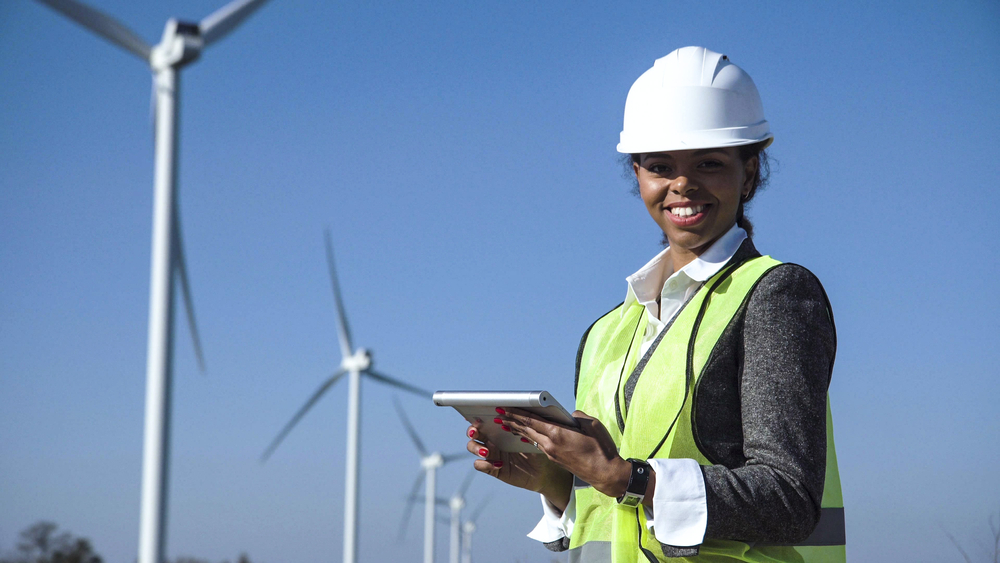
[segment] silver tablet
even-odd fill
[[[567,426],[577,427],[578,423],[547,391],[439,391],[433,394],[433,400],[436,405],[454,407],[468,422],[473,423],[478,419],[482,421],[481,434],[496,445],[501,451],[512,452],[539,453],[532,443],[523,443],[519,437],[501,429],[500,425],[492,422],[497,416],[496,407],[507,408],[513,407],[526,410],[553,422]]]

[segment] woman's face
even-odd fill
[[[728,230],[735,223],[741,199],[749,193],[756,173],[757,159],[752,157],[743,163],[737,148],[730,147],[642,154],[638,163],[633,164],[641,196],[650,214],[663,231],[674,253],[699,255]]]

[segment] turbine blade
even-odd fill
[[[443,462],[445,464],[463,459],[467,459],[470,453],[466,451],[442,456]]]
[[[460,486],[457,492],[457,495],[464,498],[464,496],[470,486],[473,479],[478,472],[478,471],[473,468],[471,468],[462,484]]]
[[[493,496],[492,492],[480,502],[476,509],[472,512],[470,517],[467,521],[474,523],[486,507]]]
[[[398,539],[400,542],[404,539],[406,527],[415,502],[413,499],[419,490],[423,482],[425,475],[422,470],[418,475],[409,494],[406,506],[399,530]]]
[[[450,507],[450,503],[449,499],[444,498],[440,497],[435,497],[435,504],[441,506]],[[409,501],[418,502],[425,502],[426,496],[422,494],[418,494],[410,497]]]
[[[353,352],[351,341],[350,333],[342,300],[340,288],[334,260],[333,247],[329,230],[326,230],[325,234],[326,252],[327,261],[337,310],[338,330],[342,355],[343,359],[351,356]]]
[[[104,38],[132,53],[148,63],[151,46],[135,33],[117,20],[95,9],[74,0],[37,0]]]
[[[203,19],[199,24],[199,29],[204,45],[216,42],[237,27],[255,11],[263,5],[267,0],[234,0]]]
[[[409,421],[398,400],[394,395],[393,399],[395,407],[400,418],[403,423],[406,430],[422,457],[426,457],[428,453],[423,443],[420,439],[411,423]]]
[[[404,390],[425,398],[432,398],[433,394],[430,392],[418,387],[400,381],[375,371],[371,369],[367,369],[361,373],[369,376],[378,381]]]
[[[335,373],[320,386],[317,390],[292,418],[268,447],[261,457],[261,463],[267,462],[267,460],[290,431],[327,390],[337,382],[347,371],[342,369]]]
[[[195,352],[201,373],[206,372],[204,357],[196,321],[191,290],[187,273],[185,256],[183,250],[183,246],[179,213],[175,201],[174,224],[174,242],[173,246],[175,255],[174,265],[176,274],[180,282],[186,313]]]

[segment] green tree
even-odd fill
[[[17,553],[11,558],[0,559],[0,563],[102,563],[102,558],[94,552],[89,540],[85,538],[75,538],[68,532],[57,533],[58,526],[51,522],[42,521],[31,526],[20,533],[20,539],[17,545]]]

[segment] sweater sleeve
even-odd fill
[[[745,465],[733,469],[720,465],[703,466],[708,513],[706,537],[778,544],[791,544],[806,539],[818,522],[825,475],[826,451],[826,402],[836,345],[835,329],[824,290],[814,275],[801,266],[786,264],[777,267],[762,278],[747,303],[742,330],[742,372],[739,379]]]

